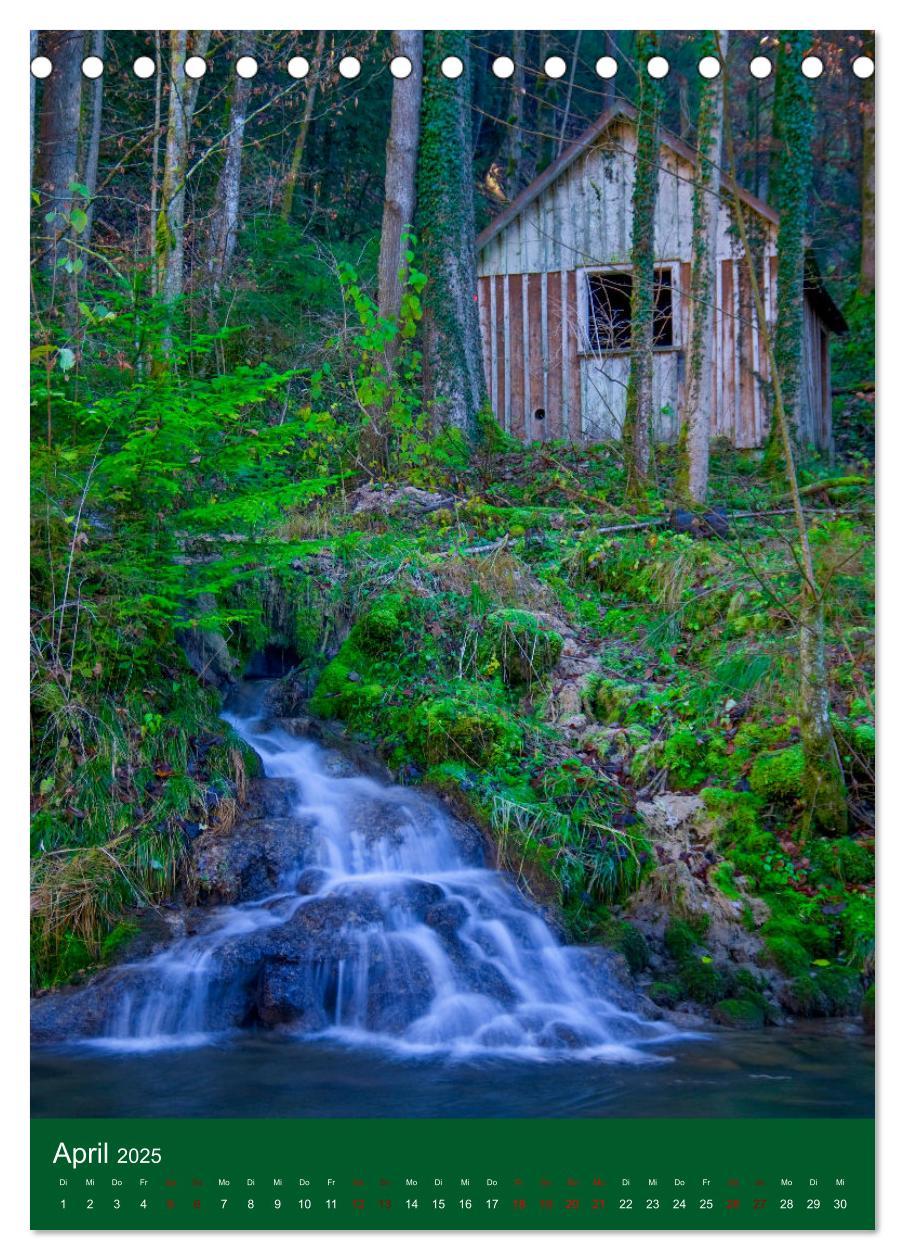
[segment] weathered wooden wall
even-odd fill
[[[629,361],[627,353],[592,354],[587,339],[586,270],[629,267],[635,142],[633,125],[620,119],[483,245],[478,254],[479,292],[486,378],[495,415],[505,428],[524,440],[569,439],[577,442],[617,438],[624,420]],[[746,267],[724,202],[720,208],[717,271],[713,293],[714,385],[713,433],[742,448],[762,445],[769,429],[768,369]],[[675,349],[654,352],[655,434],[659,442],[677,438],[685,368],[684,357],[692,250],[693,164],[665,145],[661,157],[655,232],[658,266],[673,265]],[[829,441],[828,416],[818,408],[817,398],[828,391],[828,372],[820,372],[820,320],[810,311],[812,330],[805,350],[809,399],[803,406],[803,422],[812,439],[824,445]],[[764,236],[764,295],[768,319],[772,319],[775,289],[775,224],[764,218],[759,225]]]

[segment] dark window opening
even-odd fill
[[[631,319],[632,275],[626,272],[591,273],[588,278],[589,310],[588,328],[591,349],[599,353],[629,349],[631,342]],[[666,268],[655,271],[654,310],[654,347],[669,348],[674,345],[672,280],[671,269]]]

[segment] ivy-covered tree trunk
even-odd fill
[[[396,319],[399,313],[403,289],[403,235],[414,228],[417,160],[422,87],[423,34],[419,31],[393,31],[392,36],[392,55],[407,57],[413,67],[407,78],[394,80],[389,134],[386,150],[385,189],[378,273],[378,314],[384,319]]]
[[[628,498],[637,499],[648,480],[653,404],[653,384],[655,217],[659,167],[659,123],[661,95],[657,82],[647,72],[647,62],[657,51],[656,35],[649,30],[637,34],[635,52],[639,76],[637,139],[632,206],[632,236],[631,259],[632,281],[631,308],[630,367],[623,438]]]
[[[326,31],[320,30],[318,34],[315,52],[309,71],[309,84],[305,96],[305,100],[282,197],[281,215],[283,222],[289,222],[292,212],[308,135],[318,90],[318,79],[323,61],[326,36]]]
[[[748,271],[757,317],[759,332],[766,351],[773,391],[776,433],[788,485],[797,536],[796,567],[801,576],[799,603],[799,668],[798,713],[805,767],[803,798],[817,824],[831,835],[844,834],[848,820],[845,778],[833,730],[830,711],[825,639],[825,593],[817,579],[809,533],[800,495],[790,420],[785,408],[782,377],[777,357],[775,330],[768,325],[755,254],[750,241],[735,176],[735,156],[727,105],[728,87],[725,78],[722,87],[727,120],[726,137],[728,174],[731,182],[735,223]]]
[[[811,82],[801,71],[801,63],[811,44],[810,31],[781,31],[773,109],[773,129],[769,193],[772,206],[778,213],[776,321],[774,328],[774,350],[780,378],[783,410],[796,437],[799,423],[804,301],[804,264],[808,201],[812,172],[811,146],[814,121]],[[777,400],[774,396],[770,431],[764,461],[765,470],[774,474],[782,469],[783,456]]]
[[[185,185],[190,134],[201,79],[191,79],[185,73],[185,63],[188,56],[205,57],[210,37],[210,31],[195,32],[190,44],[188,31],[170,31],[168,122],[159,212],[157,225],[155,269],[158,293],[169,306],[182,296],[184,288]]]
[[[44,51],[52,63],[53,71],[44,82],[38,148],[35,167],[35,182],[41,196],[41,214],[45,234],[39,249],[42,266],[51,269],[69,254],[70,217],[73,206],[72,186],[78,179],[78,146],[82,85],[81,61],[84,49],[84,30],[47,33]]]
[[[230,268],[238,233],[243,147],[247,108],[254,81],[234,73],[224,160],[216,190],[210,233],[210,249],[208,265],[212,277],[215,294]],[[234,64],[242,55],[253,55],[255,47],[255,32],[236,32],[234,38]]]
[[[470,113],[471,83],[469,35],[467,31],[442,31],[425,33],[424,82],[417,188],[422,261],[428,280],[424,295],[423,344],[424,397],[432,409],[435,427],[454,426],[472,441],[477,435],[478,419],[485,397],[478,311]],[[444,58],[457,56],[465,67],[460,77],[449,80],[440,71]]]
[[[715,348],[714,319],[716,266],[720,197],[721,161],[723,126],[723,93],[719,78],[705,79],[701,78],[698,122],[698,148],[693,199],[691,292],[688,296],[688,320],[685,389],[681,422],[677,495],[680,501],[700,505],[705,503],[708,491],[710,438],[713,407],[713,364]],[[701,44],[700,54],[716,56],[725,64],[728,33],[706,32]]]
[[[82,182],[87,190],[86,224],[81,237],[86,246],[90,243],[94,221],[100,148],[103,111],[104,75],[100,74],[91,84],[90,93],[91,108],[90,125],[86,147]],[[91,43],[91,55],[103,60],[105,48],[105,30],[93,31]]]

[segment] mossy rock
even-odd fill
[[[518,725],[504,712],[486,704],[472,703],[454,696],[423,702],[413,713],[409,726],[411,739],[429,766],[454,761],[481,768],[498,765],[521,752],[522,738]]]
[[[723,996],[726,986],[726,980],[722,973],[710,963],[705,962],[699,958],[690,957],[680,965],[678,977],[686,996],[695,1001],[708,1005],[715,1003]]]
[[[707,809],[708,816],[715,821],[715,842],[719,848],[731,847],[735,852],[760,854],[774,837],[762,827],[760,820],[764,802],[761,797],[752,792],[743,792],[713,787],[701,789],[700,795]]]
[[[533,614],[524,610],[504,609],[493,613],[487,618],[482,655],[486,661],[498,660],[503,681],[510,686],[530,686],[549,674],[559,660],[563,645],[562,637],[555,632],[543,628]]]
[[[861,1003],[861,1015],[866,1031],[873,1033],[875,1030],[875,985],[871,985],[865,993]]]
[[[606,679],[599,682],[594,691],[592,699],[592,709],[599,721],[606,725],[625,725],[629,720],[629,710],[636,711],[639,705],[643,708],[643,691],[640,685]]]
[[[700,928],[696,928],[686,919],[674,917],[671,918],[664,934],[664,944],[671,957],[680,963],[692,957],[701,944],[703,934]]]
[[[637,974],[643,971],[648,967],[650,960],[650,954],[646,938],[632,923],[617,923],[613,925],[613,931],[608,934],[610,942],[623,956],[632,974]]]
[[[681,987],[677,982],[665,981],[655,981],[650,986],[647,992],[651,1000],[656,1004],[670,1009],[674,1007],[681,1001],[683,996]]]
[[[765,1013],[762,1006],[752,1001],[738,998],[728,998],[716,1003],[711,1012],[711,1016],[716,1023],[729,1027],[738,1029],[751,1030],[762,1028],[765,1022]]]
[[[784,999],[784,1005],[794,1013],[804,1017],[851,1015],[859,1009],[860,984],[857,974],[843,968],[827,968],[795,978]]]
[[[793,977],[807,972],[810,966],[810,957],[806,949],[796,940],[781,936],[771,935],[765,937],[761,957],[764,963],[775,966],[786,976]]]
[[[768,800],[775,801],[793,802],[801,799],[805,767],[803,746],[799,743],[776,751],[763,753],[756,758],[750,771],[750,782],[753,790]]]
[[[349,649],[347,641],[340,653],[325,667],[319,678],[310,702],[311,712],[317,717],[348,720],[380,704],[384,695],[384,688],[378,684],[364,682],[361,671],[367,668],[366,662]]]
[[[360,616],[350,634],[350,642],[368,657],[379,659],[383,653],[401,644],[405,622],[406,604],[403,595],[391,593],[379,598]]]

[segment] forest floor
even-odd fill
[[[789,543],[793,523],[782,490],[764,479],[758,455],[714,451],[710,519],[672,516],[656,488],[635,512],[625,511],[619,465],[607,447],[578,450],[559,444],[523,447],[500,440],[496,450],[465,460],[453,450],[391,482],[355,480],[280,525],[285,541],[322,540],[311,556],[248,579],[259,595],[260,623],[243,625],[227,646],[237,672],[264,646],[279,647],[292,667],[281,689],[285,715],[309,709],[374,747],[400,781],[428,784],[483,827],[502,866],[555,912],[570,939],[609,944],[652,999],[679,1015],[703,1011],[733,1027],[757,1027],[793,1016],[862,1016],[871,1024],[873,993],[873,497],[866,460],[831,469],[806,462],[802,475],[819,575],[826,582],[833,721],[848,780],[850,824],[847,836],[821,836],[802,797],[802,753],[795,709],[797,659],[795,602],[799,579]],[[186,730],[184,669],[181,708],[156,695],[151,766],[138,794],[169,801],[167,817],[189,839],[202,827],[230,825],[245,769],[240,751],[218,726],[211,690],[205,687]],[[129,930],[100,917],[93,944],[71,919],[38,984],[56,983],[115,951]],[[672,485],[672,453],[657,452],[656,484]]]

